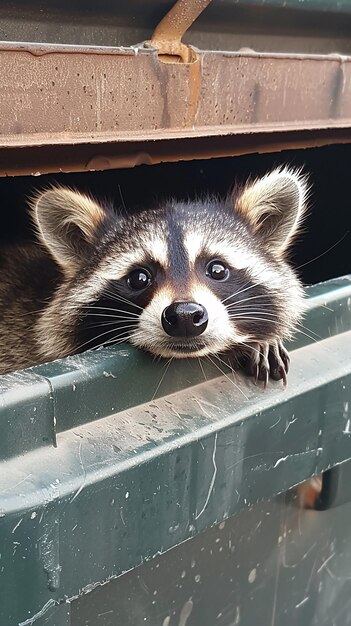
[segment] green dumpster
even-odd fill
[[[291,370],[287,389],[272,381],[266,391],[238,373],[234,379],[208,368],[204,376],[197,363],[173,364],[158,386],[165,370],[146,355],[126,347],[110,347],[1,377],[0,510],[0,625],[110,626],[125,625],[196,626],[271,624],[341,626],[351,623],[351,462],[351,359],[351,277],[347,276],[309,288],[308,337],[304,335],[293,346]],[[312,511],[301,508],[292,486],[325,471],[320,499]]]
[[[266,390],[239,373],[220,372],[208,363],[174,362],[167,368],[128,346],[104,348],[0,377],[0,626],[349,626],[351,618],[351,275],[308,287],[309,309],[303,331],[289,348],[293,358],[287,388],[271,381]],[[32,236],[22,201],[34,188],[57,181],[116,197],[118,188],[122,205],[132,208],[157,194],[226,193],[236,174],[252,174],[287,160],[312,172],[316,208],[308,217],[305,249],[294,257],[307,283],[349,272],[349,145],[351,141],[351,0],[221,0],[180,0],[170,18],[162,19],[172,3],[104,0],[97,2],[17,1],[0,3],[0,178],[4,210],[0,239],[5,242],[25,240]],[[320,479],[320,488],[308,502],[302,496],[311,476]]]

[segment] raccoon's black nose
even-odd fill
[[[199,304],[191,302],[175,302],[163,310],[161,318],[162,326],[167,334],[174,337],[193,337],[202,334],[206,329],[208,322],[208,315],[205,307]]]

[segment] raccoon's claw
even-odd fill
[[[267,386],[269,379],[270,374],[269,351],[269,344],[257,344],[253,347],[257,350],[256,355],[258,359],[258,375],[256,378],[256,383],[258,378],[258,380],[263,381],[265,387]]]
[[[287,383],[287,375],[289,368],[290,359],[288,354],[281,341],[270,344],[266,343],[253,343],[251,346],[251,353],[245,355],[244,366],[245,371],[250,375],[254,377],[255,381],[262,380],[266,388],[269,378],[276,380],[283,380],[284,387]]]
[[[288,353],[281,342],[277,341],[275,345],[271,345],[269,353],[270,371],[270,375],[273,380],[278,380],[282,379],[285,387],[287,383],[287,374],[289,370],[290,359]]]

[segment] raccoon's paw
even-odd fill
[[[254,377],[256,381],[259,380],[263,381],[266,388],[269,378],[277,381],[282,379],[284,386],[287,384],[287,375],[289,368],[290,358],[280,339],[273,343],[252,343],[250,353],[245,355],[244,364],[244,369],[249,375]]]

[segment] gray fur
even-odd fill
[[[300,173],[284,169],[275,171],[258,181],[254,181],[225,201],[210,199],[189,203],[166,202],[157,209],[126,217],[104,208],[88,197],[68,189],[54,188],[40,194],[32,201],[32,215],[40,244],[2,249],[0,256],[0,372],[6,372],[73,354],[97,345],[104,342],[103,325],[95,330],[95,339],[82,340],[82,332],[89,330],[90,314],[98,321],[112,308],[100,305],[112,283],[117,286],[111,302],[116,308],[116,329],[126,300],[134,302],[124,314],[132,323],[127,337],[132,344],[160,356],[182,358],[162,329],[160,321],[163,308],[175,300],[201,299],[209,313],[209,324],[203,336],[206,345],[192,355],[197,356],[229,350],[246,351],[252,345],[255,367],[263,367],[256,359],[260,351],[266,355],[277,354],[281,369],[282,341],[292,335],[304,309],[301,285],[296,275],[285,260],[285,253],[298,229],[305,209],[307,185]],[[148,300],[143,301],[124,295],[129,270],[152,263],[159,268],[160,279],[155,281]],[[231,284],[211,284],[205,276],[201,258],[222,257],[230,264],[234,291],[244,294],[231,301]],[[252,282],[252,304],[247,304],[246,317],[251,312],[252,325],[229,315],[243,310],[247,279]],[[112,343],[124,334],[105,332],[105,343]]]
[[[0,372],[4,373],[29,366],[41,361],[40,351],[37,339],[37,326],[40,313],[51,299],[56,285],[60,282],[61,278],[60,272],[56,265],[40,246],[31,244],[27,246],[6,247],[0,251],[0,313],[1,317],[0,330]]]

